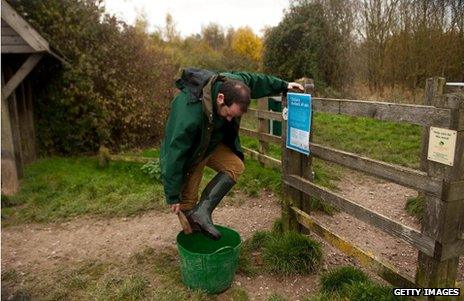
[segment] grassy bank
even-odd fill
[[[161,185],[154,185],[154,181],[147,177],[141,170],[142,164],[121,162],[112,162],[108,168],[99,169],[96,158],[88,157],[76,157],[72,158],[54,157],[53,158],[43,159],[27,167],[21,185],[21,190],[16,196],[2,198],[2,224],[6,225],[24,222],[45,222],[56,221],[84,214],[91,214],[105,216],[130,216],[149,209],[160,209],[164,201],[164,195]]]
[[[142,172],[140,163],[112,162],[106,170],[98,168],[96,158],[88,157],[63,158],[55,157],[41,160],[27,167],[19,195],[2,198],[2,220],[4,225],[26,222],[44,222],[57,221],[79,215],[90,214],[105,216],[130,216],[151,209],[165,209],[163,186]],[[420,136],[420,127],[411,125],[377,121],[369,119],[326,114],[315,114],[313,127],[314,141],[321,144],[360,154],[380,160],[415,168],[419,166]],[[245,162],[247,169],[235,187],[252,196],[256,196],[261,189],[265,188],[276,193],[280,191],[281,174],[279,170],[262,167],[257,161],[247,158]],[[314,158],[315,183],[331,188],[336,188],[334,182],[341,174],[341,168]],[[155,158],[160,154],[156,148],[137,151],[126,152],[123,154]],[[258,145],[257,140],[242,136],[243,145],[256,150]],[[281,155],[281,146],[270,144],[269,155],[278,159]],[[256,120],[244,117],[244,125],[250,128],[255,128]],[[203,186],[214,176],[214,171],[206,169]]]
[[[103,169],[98,167],[97,158],[91,157],[76,157],[72,158],[58,157],[39,160],[27,167],[21,185],[21,190],[17,195],[9,197],[2,196],[2,222],[3,226],[29,222],[51,222],[62,221],[80,215],[95,215],[108,217],[121,216],[131,216],[149,210],[167,210],[162,183],[151,178],[142,171],[142,164],[126,162],[111,162],[109,167]],[[279,194],[281,175],[279,170],[263,168],[256,160],[246,159],[246,171],[239,180],[234,189],[240,190],[251,196],[255,196],[264,188]],[[203,179],[201,190],[216,173],[212,170],[206,167]]]
[[[314,115],[313,134],[315,143],[363,155],[375,159],[414,168],[418,168],[420,163],[421,127],[409,124],[380,121],[368,118],[354,117],[319,113]]]
[[[322,113],[315,113],[314,116],[312,129],[314,142],[322,145],[355,153],[375,159],[408,167],[414,168],[418,168],[420,163],[421,127],[404,123],[397,123],[374,120],[369,118],[355,117]],[[243,117],[243,126],[250,129],[257,130],[257,119],[250,116]],[[272,144],[271,143],[268,154],[273,157],[281,159],[281,146]],[[244,146],[255,149],[258,147],[258,140],[241,136]]]

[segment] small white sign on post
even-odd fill
[[[446,129],[434,127],[430,127],[429,143],[428,148],[428,160],[437,162],[448,165],[453,166],[455,153],[457,132],[458,131]]]

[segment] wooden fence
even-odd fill
[[[288,230],[300,231],[306,228],[316,233],[349,255],[358,258],[360,263],[371,268],[394,286],[409,287],[455,287],[459,257],[464,251],[464,92],[444,94],[445,80],[441,78],[427,79],[425,105],[417,105],[312,97],[312,111],[374,118],[380,120],[409,123],[423,126],[421,171],[372,159],[352,153],[313,143],[310,135],[310,157],[285,148],[286,132],[286,122],[279,113],[267,111],[267,99],[258,99],[258,109],[249,109],[248,115],[258,117],[258,132],[241,127],[240,134],[259,139],[259,151],[244,149],[249,155],[267,166],[281,167],[282,171],[284,206],[283,215],[284,227]],[[384,179],[419,191],[426,199],[426,208],[420,231],[409,227],[360,205],[322,186],[315,184],[313,180],[312,156]],[[348,214],[410,244],[419,251],[417,272],[415,280],[359,248],[331,231],[311,217],[309,206],[310,196],[322,200]],[[431,126],[457,131],[457,137],[454,164],[450,166],[427,160],[429,132]],[[269,143],[282,145],[282,157],[280,161],[265,155]],[[268,120],[282,121],[282,137],[269,134]],[[282,107],[286,107],[286,96],[281,97]]]

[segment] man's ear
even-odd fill
[[[217,98],[217,104],[221,106],[224,105],[224,94],[220,93],[218,93]]]

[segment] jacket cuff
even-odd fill
[[[289,82],[282,80],[281,88],[282,92],[287,92],[288,90],[288,86]]]
[[[169,196],[166,195],[166,202],[169,204],[174,204],[179,203],[179,195]]]

